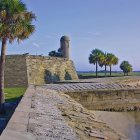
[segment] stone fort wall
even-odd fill
[[[73,98],[78,102],[88,109],[91,110],[111,111],[131,111],[140,110],[140,89],[119,89],[113,90],[109,89],[103,90],[99,89],[101,90],[86,90],[69,92],[65,92],[65,94],[67,94],[71,96]]]
[[[50,83],[58,81],[69,80],[77,80],[78,78],[73,62],[74,61],[69,60],[66,58],[48,57],[44,56],[28,55],[7,55],[6,58],[5,77],[5,86],[8,87],[21,87],[25,86],[26,87],[30,84],[39,84],[37,85],[43,84]]]

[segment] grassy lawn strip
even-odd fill
[[[80,79],[81,78],[85,78],[83,79],[90,78],[95,78],[96,77],[96,73],[94,72],[84,72],[82,73],[78,73]],[[124,76],[123,72],[112,72],[112,77],[123,77]],[[140,72],[132,72],[128,74],[130,75],[128,76],[140,76]],[[101,78],[105,76],[104,72],[98,72],[98,77],[102,77]],[[108,71],[106,76],[109,77],[110,75],[110,74]]]
[[[6,102],[14,102],[21,98],[24,94],[26,90],[26,88],[5,88],[4,90],[5,94]]]

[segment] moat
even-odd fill
[[[113,129],[116,131],[118,131],[123,134],[127,136],[130,140],[140,140],[140,111],[138,112],[139,111],[125,112],[115,112],[99,111],[93,111],[96,115],[97,118],[100,119],[105,122]]]
[[[133,140],[140,140],[140,112],[129,112],[127,115],[132,117],[134,119],[132,125],[129,125],[128,129],[127,127],[126,129],[127,135]],[[131,128],[132,126],[132,130]]]

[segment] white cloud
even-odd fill
[[[36,43],[32,43],[32,45],[36,47],[40,47],[40,45]]]

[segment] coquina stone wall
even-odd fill
[[[7,56],[6,57],[5,75],[5,86],[8,87],[27,87],[28,85],[27,69],[26,62],[26,56],[24,55],[9,55]]]
[[[77,80],[78,78],[73,62],[70,60],[62,58],[50,57],[41,56],[29,55],[8,55],[7,57],[6,55],[6,59],[5,78],[5,86],[8,87],[18,87],[27,86],[30,84],[41,84],[52,83],[57,81],[68,80]]]
[[[69,95],[73,98],[78,102],[82,104],[82,105],[90,110],[94,110],[111,111],[129,111],[140,110],[140,89],[124,89],[126,90],[121,89],[119,90],[95,90],[87,91],[87,90],[71,92],[64,92]]]
[[[50,83],[58,81],[67,80],[77,80],[78,78],[74,65],[72,61],[67,59],[54,57],[32,56],[27,56],[26,60],[27,64],[27,73],[29,78],[28,79],[28,83],[32,83],[41,84]]]

